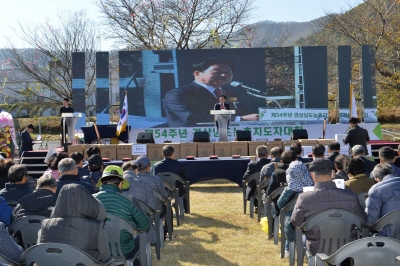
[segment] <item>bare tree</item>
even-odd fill
[[[96,4],[104,15],[108,29],[106,34],[109,38],[113,38],[123,42],[132,49],[148,49],[152,50],[163,49],[185,49],[214,48],[222,48],[228,45],[230,37],[240,24],[244,24],[248,18],[253,0],[133,0],[95,0]]]
[[[358,46],[368,44],[372,46],[374,50],[376,59],[375,64],[377,72],[377,83],[380,89],[384,89],[386,93],[379,96],[378,98],[384,99],[389,95],[388,101],[385,100],[385,105],[389,104],[389,100],[398,99],[392,102],[398,104],[400,100],[398,92],[400,89],[400,77],[399,73],[400,61],[400,40],[398,37],[398,31],[400,27],[400,2],[397,0],[366,0],[356,7],[349,10],[340,14],[328,13],[324,20],[319,21],[319,26],[323,26],[327,30],[319,32],[320,37],[326,44],[337,45],[334,41]],[[387,93],[390,91],[396,93]]]
[[[58,104],[62,98],[67,97],[72,99],[72,52],[86,52],[86,85],[89,89],[86,92],[85,98],[89,97],[94,93],[95,65],[95,53],[98,41],[98,34],[94,24],[87,17],[84,11],[73,13],[60,13],[58,16],[58,25],[54,26],[47,22],[35,26],[19,24],[19,31],[15,34],[30,48],[26,49],[18,49],[12,40],[8,39],[8,49],[3,49],[3,58],[6,58],[11,69],[4,78],[3,90],[3,94],[8,97],[13,94],[14,101],[28,96],[34,102],[37,96],[43,101]],[[27,81],[32,81],[36,84],[35,88]]]

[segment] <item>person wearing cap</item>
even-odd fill
[[[102,177],[104,165],[103,164],[102,158],[99,154],[95,154],[91,156],[90,157],[88,161],[88,170],[90,171],[88,175],[85,175],[81,177],[80,178],[81,181],[86,183],[92,187],[93,191],[97,192],[98,191],[96,187],[96,185],[101,177]]]
[[[122,218],[131,223],[140,231],[147,231],[150,226],[150,222],[146,214],[132,204],[132,200],[122,194],[122,190],[129,189],[130,185],[128,181],[123,176],[122,167],[111,165],[105,168],[101,177],[96,186],[99,188],[99,192],[93,195],[95,198],[104,204],[107,214],[111,214]],[[122,252],[126,260],[134,265],[141,265],[137,260],[133,261],[132,260],[139,248],[139,242],[138,235],[134,236],[130,233],[126,231],[120,231],[120,240]]]
[[[151,175],[150,172],[151,162],[147,156],[141,156],[137,157],[136,163],[138,172],[137,177],[139,180],[143,180],[147,182],[151,185],[152,189],[160,194],[164,197],[168,198],[168,195],[164,186],[161,179],[157,176]],[[163,217],[166,213],[166,207],[162,201],[155,197],[154,196],[154,201],[156,206],[156,210],[160,210],[160,217]]]
[[[59,116],[63,118],[61,118],[61,122],[60,127],[62,131],[64,119],[62,116],[63,113],[74,113],[74,109],[70,106],[69,105],[69,99],[67,98],[63,98],[63,105],[60,109],[59,114]],[[61,147],[64,144],[65,140],[65,136],[63,132],[61,132],[62,137],[61,142]],[[67,127],[65,127],[65,132],[67,135]]]
[[[30,125],[27,125],[25,130],[21,133],[21,154],[25,151],[32,151],[33,149],[33,141],[30,135],[30,133],[34,130],[34,126],[32,124],[28,124]]]
[[[87,157],[89,158],[93,155],[98,154],[96,155],[100,155],[100,151],[98,147],[96,146],[93,146],[89,147],[86,151]],[[84,170],[85,169],[88,169],[89,164],[88,162],[83,165]]]
[[[312,162],[309,168],[311,176],[314,181],[314,190],[299,195],[290,220],[293,226],[298,227],[301,225],[312,216],[320,212],[331,209],[344,209],[357,215],[364,219],[367,218],[360,204],[357,196],[353,191],[337,188],[335,182],[332,181],[334,173],[333,165],[331,161],[327,159],[320,159]],[[318,226],[314,226],[309,230],[304,232],[306,240],[306,246],[308,261],[308,265],[314,265],[314,257],[318,250],[320,242],[320,234]],[[353,225],[349,225],[349,230],[354,230],[350,228]],[[350,239],[351,241],[356,239]]]
[[[78,173],[78,169],[75,162],[72,158],[65,158],[60,161],[58,165],[58,169],[60,176],[58,180],[57,181],[58,185],[56,194],[58,195],[64,185],[69,184],[79,184],[86,188],[90,193],[93,193],[93,188],[87,183],[80,180],[77,174]]]

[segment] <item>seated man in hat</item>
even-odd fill
[[[104,165],[103,164],[102,158],[99,154],[95,154],[91,156],[90,157],[88,161],[88,166],[89,174],[81,177],[80,178],[81,181],[86,183],[90,186],[91,186],[94,192],[98,192],[96,185],[101,177],[102,177],[103,169]]]
[[[122,190],[130,187],[129,183],[123,176],[123,172],[121,167],[112,165],[105,168],[102,176],[96,186],[100,189],[98,193],[93,196],[104,204],[107,213],[117,216],[133,224],[139,231],[147,231],[150,225],[150,221],[146,215],[132,203],[132,197],[131,199],[122,195]],[[120,239],[121,247],[124,257],[132,264],[132,260],[139,249],[139,241],[138,236],[134,236],[130,233],[126,231],[120,231]],[[140,264],[136,259],[132,265],[140,265]]]
[[[335,182],[332,181],[334,174],[333,165],[331,161],[327,159],[317,159],[310,163],[309,170],[314,181],[314,190],[305,193],[301,193],[298,198],[291,217],[291,224],[296,227],[300,226],[312,216],[320,212],[331,209],[341,209],[346,210],[358,215],[365,220],[366,216],[358,200],[357,196],[353,191],[337,188]],[[320,230],[318,226],[314,226],[309,230],[305,232],[307,255],[309,259],[309,265],[314,265],[314,257],[318,250],[320,242]],[[349,232],[351,226],[349,224]]]
[[[32,151],[33,149],[33,141],[30,135],[30,133],[34,130],[34,126],[32,124],[28,124],[26,128],[21,134],[21,154],[25,151]]]

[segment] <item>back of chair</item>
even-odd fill
[[[123,255],[121,246],[120,241],[120,231],[125,230],[129,232],[133,235],[138,234],[139,230],[127,221],[119,217],[113,215],[107,214],[106,222],[104,227],[106,231],[108,238],[111,256],[115,259],[116,262],[120,262],[125,260]]]
[[[391,228],[390,228],[393,233],[392,237],[398,240],[400,240],[400,210],[395,210],[385,215],[378,220],[375,224],[370,227],[370,229],[378,231],[382,230],[385,226],[391,225]]]
[[[261,171],[257,171],[259,172],[256,172],[250,175],[245,181],[246,185],[252,181],[255,181],[257,186],[258,185],[260,184],[259,180],[260,182],[260,177]]]
[[[279,187],[272,192],[268,197],[272,199],[274,199],[282,194],[284,189],[287,187],[285,186],[281,186]]]
[[[17,266],[20,264],[18,263],[14,261],[13,261],[4,255],[0,253],[0,265],[5,264],[3,265]]]
[[[263,189],[268,187],[270,183],[271,177],[266,177],[259,185],[260,188]]]
[[[175,182],[178,181],[184,184],[185,184],[186,181],[179,175],[175,173],[169,172],[162,172],[164,173],[160,173],[156,176],[158,176],[162,179],[160,180],[166,181],[175,187]]]
[[[20,235],[25,250],[34,245],[37,244],[38,232],[41,228],[42,221],[45,219],[48,219],[48,217],[36,215],[30,215],[18,219],[14,221],[11,225],[9,230],[15,238],[19,238]]]
[[[309,231],[313,226],[318,226],[320,231],[320,242],[318,252],[324,253],[329,255],[333,253],[349,242],[350,242],[352,225],[354,225],[360,229],[364,223],[363,219],[357,215],[346,210],[340,209],[329,209],[316,214],[310,218],[299,227],[301,229],[304,231]]]
[[[364,193],[357,194],[358,200],[359,198],[360,205],[361,205],[364,210],[366,206],[365,203],[367,196],[368,198],[368,193],[366,192],[362,192]]]
[[[400,246],[400,241],[395,239],[384,237],[367,237],[349,243],[333,254],[329,257],[322,256],[319,254],[317,254],[318,257],[322,257],[325,261],[330,263],[332,265],[337,265],[347,258],[353,258],[353,265],[395,265],[396,258],[399,254]]]
[[[13,210],[19,203],[18,201],[11,200],[7,200],[6,202],[9,207]]]
[[[293,199],[291,200],[290,201],[287,205],[286,205],[281,209],[286,213],[292,211],[293,211],[295,205],[300,194],[301,193],[297,193]]]
[[[53,265],[64,266],[73,266],[77,265],[94,266],[99,266],[104,264],[97,261],[84,251],[72,246],[64,244],[58,243],[41,243],[43,244],[38,244],[31,247],[24,252],[21,260],[25,261],[25,265],[33,265],[34,262],[39,266]]]

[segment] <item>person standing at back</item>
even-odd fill
[[[30,135],[30,133],[34,130],[34,126],[32,124],[28,124],[30,125],[27,125],[25,130],[21,133],[21,156],[24,151],[32,151],[33,149],[33,141]]]
[[[61,118],[61,122],[60,127],[62,131],[63,125],[65,118],[62,117],[62,114],[67,113],[74,113],[74,109],[70,106],[69,105],[69,100],[68,98],[64,98],[63,101],[63,105],[60,109],[59,114]],[[64,132],[61,132],[62,137],[61,142],[61,148],[63,145],[66,141],[65,137]],[[66,135],[68,131],[67,129],[67,125],[65,125],[65,133]]]
[[[350,128],[346,137],[343,141],[344,141],[344,144],[349,144],[349,154],[351,154],[351,150],[353,146],[357,145],[361,145],[364,147],[365,153],[367,156],[368,154],[367,145],[370,140],[369,136],[368,131],[358,126],[358,122],[359,122],[358,118],[354,117],[353,117],[349,120]]]

